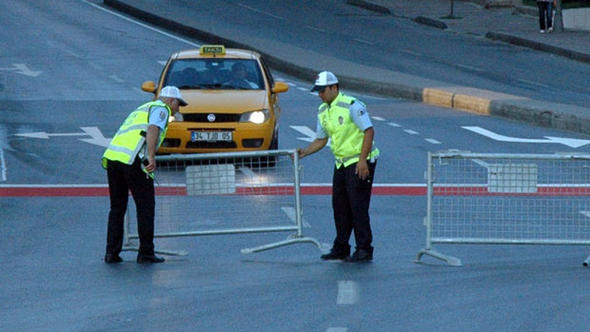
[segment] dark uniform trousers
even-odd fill
[[[153,242],[154,234],[154,219],[155,203],[153,179],[141,170],[140,158],[136,158],[135,162],[131,165],[127,165],[121,162],[108,160],[107,169],[107,173],[110,197],[110,209],[108,222],[107,241],[107,245],[106,250],[107,254],[119,254],[122,249],[124,228],[124,218],[127,208],[129,191],[131,191],[132,196],[136,205],[138,233],[140,242],[139,254],[146,255],[154,255],[154,246]]]
[[[336,231],[336,237],[333,248],[336,252],[346,253],[350,253],[349,239],[353,230],[355,235],[356,248],[365,250],[371,253],[373,252],[372,241],[372,233],[370,224],[369,209],[373,179],[376,165],[376,162],[368,163],[370,176],[364,180],[360,179],[355,173],[356,163],[339,169],[335,168],[333,176],[333,186],[332,201]]]

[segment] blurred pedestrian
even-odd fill
[[[369,209],[374,172],[379,151],[373,143],[374,131],[372,123],[364,103],[353,97],[348,96],[340,92],[338,79],[332,72],[324,71],[318,74],[312,91],[317,91],[322,103],[319,107],[316,130],[316,138],[306,147],[297,149],[298,156],[302,158],[321,150],[330,138],[330,147],[335,158],[332,192],[332,203],[336,233],[336,237],[330,252],[320,257],[325,260],[345,260],[353,262],[369,261],[373,259],[372,234],[370,223]],[[356,250],[351,257],[349,239],[354,229]]]
[[[110,200],[110,210],[108,218],[108,224],[106,253],[104,259],[106,263],[118,263],[122,261],[119,255],[122,249],[124,228],[124,218],[127,208],[129,191],[131,191],[137,210],[137,223],[140,245],[137,257],[137,263],[162,263],[165,259],[155,255],[153,240],[154,234],[155,194],[153,181],[153,173],[156,168],[155,153],[163,141],[166,134],[169,118],[178,112],[180,106],[188,105],[182,97],[178,88],[173,86],[165,86],[161,91],[158,100],[145,103],[129,114],[112,139],[102,158],[102,165],[107,171]]]
[[[551,32],[553,31],[553,6],[554,0],[537,0],[537,4],[539,11],[539,17],[540,33]]]

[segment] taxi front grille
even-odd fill
[[[240,116],[239,114],[212,113],[190,113],[192,114],[182,114],[183,121],[188,122],[216,123],[229,122],[239,122]],[[208,116],[212,114],[216,117],[214,121],[209,121]]]
[[[219,148],[224,149],[237,148],[237,147],[236,143],[232,141],[228,142],[222,141],[210,141],[212,142],[204,141],[198,141],[192,142],[193,141],[186,143],[186,148],[210,149]]]

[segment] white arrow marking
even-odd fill
[[[31,133],[27,133],[15,134],[15,136],[29,137],[30,138],[49,139],[50,137],[71,136],[84,136],[88,134],[84,133],[56,133],[38,132],[35,132]]]
[[[108,147],[111,140],[110,138],[105,138],[101,131],[96,127],[81,127],[81,129],[88,135],[92,137],[88,139],[87,138],[81,139],[80,140],[88,143],[104,147]]]
[[[553,143],[562,144],[573,148],[577,148],[585,145],[590,144],[590,140],[577,139],[569,138],[557,137],[545,136],[545,139],[532,139],[512,137],[501,135],[480,127],[474,126],[463,126],[464,129],[474,132],[492,139],[498,141],[504,142],[525,143]]]
[[[28,133],[14,134],[17,136],[32,138],[47,139],[51,137],[79,136],[89,136],[92,138],[83,138],[79,139],[79,140],[92,144],[104,147],[108,147],[111,139],[109,138],[105,138],[101,131],[96,127],[80,127],[85,132],[81,133],[56,133],[38,132]]]
[[[306,136],[308,137],[298,137],[297,139],[304,141],[311,142],[316,139],[316,134],[310,128],[306,126],[289,126],[293,129]]]
[[[17,72],[24,75],[28,76],[35,77],[39,76],[42,72],[43,71],[33,71],[28,68],[25,64],[14,64],[15,68],[17,68]]]
[[[310,142],[314,141],[316,137],[316,133],[306,126],[289,126],[293,129],[301,133],[302,134],[308,136],[306,137],[298,137],[297,139],[304,141]],[[330,147],[330,141],[329,139],[326,145],[326,146]]]
[[[1,68],[0,69],[1,70],[10,71],[14,71],[20,74],[32,77],[36,77],[40,75],[43,71],[32,71],[32,70],[28,68],[26,64],[13,64],[13,67]]]

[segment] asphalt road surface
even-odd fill
[[[370,264],[325,263],[319,259],[320,251],[311,244],[300,244],[249,255],[240,254],[241,249],[284,239],[289,233],[249,234],[157,239],[156,248],[188,251],[188,256],[169,256],[164,264],[145,266],[136,264],[134,252],[124,252],[122,265],[103,264],[108,200],[105,194],[106,176],[99,163],[105,139],[111,137],[129,111],[152,97],[138,89],[143,81],[157,78],[169,53],[203,44],[150,28],[102,9],[93,2],[70,0],[55,2],[22,1],[0,3],[0,39],[5,46],[0,59],[1,109],[0,116],[0,193],[8,187],[24,188],[25,196],[9,195],[0,197],[0,330],[133,331],[440,331],[557,330],[584,331],[590,323],[588,271],[581,263],[590,254],[584,246],[439,245],[436,249],[462,259],[464,267],[452,267],[428,257],[423,264],[414,264],[415,256],[425,243],[426,196],[406,193],[373,195],[371,212],[376,259]],[[546,136],[585,140],[586,136],[398,100],[354,93],[369,105],[382,155],[377,166],[376,186],[423,186],[427,152],[450,149],[512,153],[588,152],[589,145],[574,146],[544,140]],[[310,83],[275,72],[275,78],[290,83],[290,91],[281,96],[282,110],[280,148],[289,149],[305,145],[314,129],[318,97],[309,92]],[[330,195],[302,196],[306,234],[328,244],[334,236]],[[310,185],[331,183],[331,155],[327,149],[303,160],[303,183]],[[516,139],[500,141],[462,127],[480,127],[511,138],[537,139],[536,143]],[[38,191],[49,193],[54,186],[73,190],[67,196],[38,196]],[[493,58],[512,50],[495,45],[489,49]],[[223,201],[194,210],[218,208],[224,214]],[[523,63],[523,72],[536,67],[536,63]],[[96,187],[87,194],[75,188]],[[239,224],[235,210],[227,216]]]

